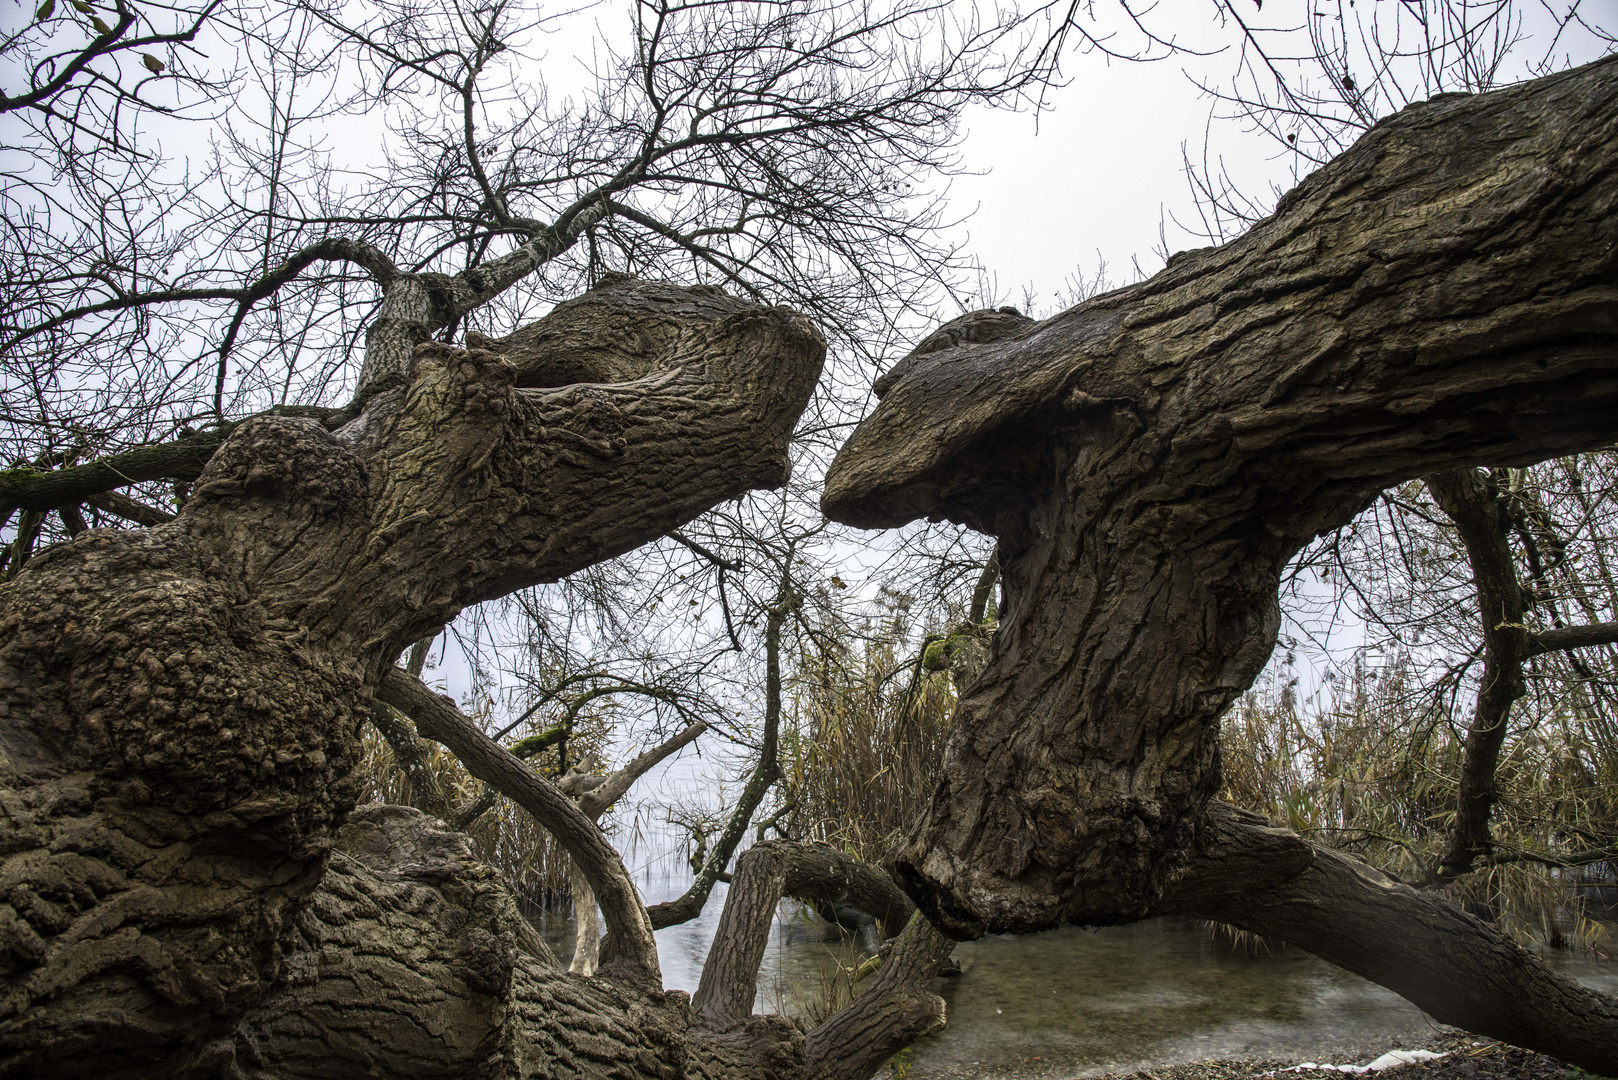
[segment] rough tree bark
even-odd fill
[[[451,749],[474,775],[496,787],[553,832],[581,867],[591,871],[607,925],[608,981],[645,986],[640,1015],[627,1022],[620,1008],[592,1017],[581,1012],[559,1016],[533,1002],[534,995],[555,997],[556,982],[500,981],[509,1006],[499,1016],[520,1018],[517,1030],[502,1034],[494,1021],[482,1020],[483,1040],[461,1040],[525,1044],[536,1013],[552,1028],[610,1029],[600,1057],[583,1058],[552,1047],[500,1062],[495,1075],[523,1075],[531,1062],[547,1077],[573,1070],[589,1076],[618,1055],[636,1058],[635,1038],[661,1038],[674,1048],[670,1055],[632,1064],[633,1073],[703,1076],[862,1080],[897,1050],[943,1023],[943,1003],[927,986],[954,945],[916,915],[914,907],[885,874],[825,845],[766,842],[754,847],[741,858],[695,999],[676,993],[660,995],[651,987],[655,957],[649,933],[653,919],[635,895],[621,862],[593,824],[590,803],[576,808],[556,786],[526,769],[444,699],[396,669],[385,677],[377,694],[414,718],[422,731]],[[908,924],[885,948],[886,962],[850,1005],[807,1034],[778,1017],[749,1016],[759,964],[781,896],[856,907],[890,927]],[[388,1011],[410,1018],[419,1028],[434,1029],[446,995],[438,991],[425,1003],[407,991],[418,963],[396,964],[401,992],[384,994]],[[377,862],[414,873],[421,841],[408,829],[391,843],[409,848]],[[459,955],[449,942],[427,949],[417,944],[405,957]],[[390,960],[390,950],[352,942],[344,951]],[[321,974],[320,983],[334,983],[341,998],[346,973]],[[509,953],[528,952],[521,939],[506,934]],[[282,1000],[273,996],[262,1012],[279,1013]],[[368,1059],[359,1053],[346,1060],[357,1066]],[[375,814],[401,813],[403,808],[379,808]],[[386,941],[392,928],[370,934]],[[463,992],[448,996],[459,1004],[468,996]],[[387,1025],[369,1024],[367,1031],[384,1031]]]
[[[1219,715],[1261,670],[1277,635],[1279,574],[1311,537],[1349,521],[1380,489],[1408,478],[1480,462],[1517,465],[1601,444],[1618,437],[1618,59],[1496,93],[1438,98],[1393,116],[1284,198],[1273,216],[1230,245],[1177,255],[1162,274],[1039,323],[1008,312],[976,312],[938,330],[876,384],[880,403],[844,446],[829,473],[823,502],[829,516],[858,526],[896,526],[918,517],[948,518],[999,537],[1005,605],[989,666],[960,703],[941,779],[896,868],[920,907],[952,936],[1135,920],[1165,910],[1192,911],[1286,938],[1406,993],[1433,1014],[1551,1052],[1600,1072],[1618,1073],[1618,1005],[1553,974],[1486,928],[1335,855],[1216,812]],[[1506,1022],[1516,993],[1534,996],[1521,1022]],[[1411,965],[1430,962],[1427,977],[1403,979]]]
[[[747,1021],[755,996],[757,973],[781,897],[856,907],[892,930],[904,927],[887,946],[884,964],[849,1005],[806,1034],[806,1078],[866,1078],[909,1042],[944,1026],[944,1002],[927,988],[955,945],[925,920],[888,876],[826,845],[763,841],[741,856],[691,1008],[706,1025],[722,1031]]]
[[[949,944],[916,919],[858,1001],[807,1037],[778,1018],[707,1019],[658,984],[650,921],[616,857],[576,805],[449,710],[425,724],[487,782],[525,803],[586,867],[609,929],[601,978],[559,972],[482,868],[419,811],[390,807],[350,816],[359,724],[399,652],[471,603],[562,574],[666,532],[719,499],[785,476],[785,440],[815,381],[824,344],[801,317],[695,291],[615,281],[548,316],[544,331],[502,343],[513,358],[419,342],[421,311],[400,299],[373,328],[363,408],[354,418],[271,415],[244,421],[212,452],[178,518],[139,532],[91,531],[37,554],[0,592],[0,1071],[29,1076],[653,1075],[854,1078],[902,1025],[937,1023],[937,1004],[921,985]],[[1457,1019],[1604,1071],[1618,1070],[1618,1025],[1611,1000],[1568,985],[1474,924],[1349,861],[1217,806],[1216,716],[1256,674],[1274,639],[1276,575],[1304,539],[1347,518],[1385,483],[1474,461],[1523,462],[1612,438],[1617,425],[1618,65],[1607,63],[1485,98],[1436,100],[1389,121],[1287,198],[1276,217],[1233,245],[1179,259],[1160,277],[1038,325],[1000,314],[948,326],[881,384],[887,398],[839,458],[827,505],[862,525],[944,514],[1000,535],[1006,608],[992,663],[963,704],[948,771],[903,867],[921,908],[953,935],[1191,910],[1302,942]],[[580,341],[609,383],[577,384]],[[1516,990],[1535,1002],[1513,1028],[1502,1000]],[[78,473],[68,503],[106,489]],[[1434,957],[1435,972],[1411,978],[1408,954]],[[1320,920],[1336,913],[1344,932],[1324,940]]]
[[[239,1034],[276,990],[320,974],[323,934],[373,934],[415,893],[408,869],[387,882],[332,854],[335,834],[353,804],[359,728],[374,689],[407,644],[437,630],[464,606],[566,573],[664,534],[721,499],[786,477],[786,441],[818,375],[824,342],[796,313],[747,305],[715,291],[613,281],[546,317],[557,349],[582,336],[618,359],[620,383],[555,386],[557,363],[543,337],[516,360],[428,343],[416,349],[407,385],[372,395],[361,414],[334,432],[312,418],[264,415],[237,426],[208,462],[175,521],[129,533],[97,529],[41,552],[0,593],[0,857],[0,1069],[24,1076],[158,1075],[224,1041],[250,1050],[237,1067],[277,1057],[258,1037]],[[612,1001],[651,1073],[683,1055],[678,1010],[656,990],[656,960],[625,942],[623,977],[574,999]],[[417,1020],[432,980],[406,979],[414,954],[377,958],[399,996],[375,1006]],[[517,1008],[498,985],[512,935],[492,932],[494,963],[468,943],[469,987],[483,978],[488,1008]],[[349,1022],[310,1008],[286,1020],[313,1049],[339,1037]],[[568,1021],[546,992],[520,1001],[532,1040]],[[474,1048],[492,1062],[513,1037],[508,1025],[480,1029],[501,1044]],[[457,926],[420,927],[423,939],[451,945]],[[330,978],[314,977],[309,994],[328,993]],[[542,1070],[537,1050],[517,1072]],[[432,1072],[433,1048],[412,1075]],[[365,966],[363,950],[341,962]],[[464,1055],[444,1068],[465,1073]],[[454,948],[431,962],[454,964]]]

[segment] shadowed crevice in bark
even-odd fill
[[[1176,256],[1160,275],[1035,324],[1000,312],[970,314],[944,328],[879,382],[880,403],[844,445],[829,472],[822,504],[832,518],[870,528],[941,516],[998,537],[1005,604],[988,667],[961,698],[938,788],[895,867],[921,908],[952,936],[1135,920],[1150,914],[1195,858],[1205,809],[1218,789],[1218,717],[1261,671],[1279,629],[1278,582],[1287,561],[1316,534],[1348,522],[1384,486],[1473,463],[1521,464],[1608,443],[1618,434],[1618,67],[1613,59],[1496,94],[1436,98],[1381,122],[1351,149],[1286,195],[1274,215],[1232,244]],[[1588,1035],[1608,1020],[1552,1011],[1510,1036],[1553,1053],[1603,1042]],[[1576,1064],[1618,1072],[1618,1059],[1595,1052]]]

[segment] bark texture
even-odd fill
[[[585,995],[585,1005],[560,1017],[531,1000],[534,995],[578,994],[575,983],[507,981],[499,985],[520,1025],[502,1041],[531,1039],[535,1023],[557,1032],[565,1047],[556,1053],[492,1059],[490,1076],[528,1076],[538,1061],[541,1075],[581,1075],[779,1077],[783,1080],[863,1080],[897,1050],[943,1024],[943,1002],[927,987],[954,944],[917,916],[915,907],[885,874],[824,844],[760,843],[741,858],[695,999],[660,992],[649,911],[640,905],[621,861],[593,823],[596,816],[646,769],[701,733],[699,723],[581,793],[567,791],[568,777],[556,784],[523,767],[453,706],[405,672],[394,668],[384,678],[377,695],[411,716],[420,730],[452,750],[472,772],[532,814],[566,848],[591,892],[603,887],[602,910],[609,927],[602,976],[615,987],[607,997]],[[886,947],[885,965],[846,1009],[806,1035],[782,1018],[750,1015],[760,961],[782,895],[853,907],[893,929],[910,922]],[[392,849],[375,857],[378,870],[420,876],[418,849],[446,847],[436,822],[401,807],[379,807],[366,811],[365,824],[384,820]],[[403,984],[384,993],[386,1012],[431,1031],[447,1001],[466,1009],[465,993],[425,995]],[[445,941],[346,942],[340,948],[369,956],[402,950],[412,962],[460,954]],[[513,955],[538,951],[519,933],[491,929],[484,950]],[[599,1056],[576,1060],[564,1051],[580,1034],[606,1028],[610,1034]],[[494,1021],[479,1019],[460,1032],[460,1042],[472,1045],[466,1029],[494,1033]],[[634,1049],[638,1038],[668,1047],[664,1055]],[[481,909],[510,902],[493,896],[481,902]],[[627,1055],[616,1073],[601,1064]],[[355,981],[340,970],[319,978]],[[569,976],[587,977],[575,958]],[[646,1000],[628,1008],[635,987]],[[363,912],[343,915],[349,921],[368,919]],[[344,1063],[332,1075],[347,1075],[352,1065]],[[366,1031],[387,1026],[367,1021]],[[472,1068],[457,1057],[454,1068]]]
[[[948,518],[998,536],[1005,605],[989,665],[960,703],[941,782],[896,867],[916,902],[952,936],[1135,920],[1157,911],[1213,832],[1204,814],[1218,787],[1218,716],[1261,670],[1278,632],[1277,583],[1287,560],[1315,535],[1349,521],[1384,486],[1472,463],[1521,464],[1602,444],[1618,436],[1618,62],[1610,60],[1492,95],[1440,97],[1391,117],[1285,197],[1274,215],[1234,243],[1176,256],[1162,274],[1039,323],[1005,312],[976,312],[942,328],[877,383],[880,403],[844,446],[829,472],[823,503],[830,516],[858,526],[895,526],[918,517]],[[1549,1013],[1525,1044],[1560,1053],[1576,1041]],[[1329,932],[1330,905],[1292,927],[1307,948]],[[1271,866],[1248,860],[1252,886],[1278,884],[1292,864]],[[1618,1073],[1618,1058],[1601,1049],[1579,1063]],[[1580,1037],[1610,1021],[1589,1014]],[[1577,1011],[1554,1013],[1577,1027]]]
[[[285,941],[286,976],[270,995],[247,1012],[232,1029],[158,1075],[186,1080],[381,1077],[551,1080],[562,1077],[758,1077],[762,1080],[796,1080],[805,1039],[787,1024],[750,1024],[746,1038],[716,1034],[694,1024],[686,994],[569,973],[560,967],[489,870],[472,860],[464,838],[411,808],[375,806],[359,809],[342,829],[313,901],[295,915]]]
[[[592,818],[555,785],[525,765],[465,718],[448,698],[433,693],[418,680],[397,668],[390,668],[377,686],[377,697],[412,717],[421,733],[445,745],[473,775],[512,799],[554,836],[585,877],[602,908],[611,938],[609,953],[620,961],[613,973],[629,982],[658,984],[660,978],[652,927],[626,868]]]
[[[824,341],[798,314],[741,303],[715,291],[618,281],[559,307],[548,320],[593,331],[631,381],[554,387],[524,362],[430,343],[416,349],[407,384],[370,396],[361,415],[333,432],[313,418],[263,415],[238,425],[207,462],[182,513],[170,523],[130,532],[95,530],[36,554],[0,595],[0,1072],[30,1076],[155,1076],[230,1034],[289,979],[300,919],[326,902],[333,838],[355,801],[351,775],[373,690],[407,644],[436,631],[465,605],[557,577],[663,534],[722,499],[785,479],[787,439],[820,371]],[[656,959],[636,955],[645,917],[641,911],[624,948],[652,978]],[[607,995],[653,993],[632,981]],[[636,329],[646,322],[674,329],[649,337]]]
[[[827,845],[771,841],[756,844],[738,860],[718,929],[691,1006],[702,1025],[715,1032],[733,1033],[756,1025],[761,1018],[750,1017],[759,967],[779,901],[784,896],[857,908],[890,928],[904,928],[884,946],[884,962],[849,1005],[806,1034],[801,1065],[803,1080],[865,1080],[895,1053],[919,1037],[944,1026],[945,1004],[929,987],[955,945],[920,914],[887,875]]]

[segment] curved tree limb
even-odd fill
[[[945,1002],[928,987],[956,945],[918,911],[911,916],[875,975],[865,982],[852,1003],[806,1034],[806,1076],[818,1080],[865,1080],[878,1071],[886,1060],[916,1039],[939,1030],[945,1025]]]
[[[410,717],[424,736],[444,744],[472,774],[517,803],[557,839],[580,869],[600,905],[610,934],[608,955],[638,975],[655,982],[660,980],[653,929],[625,866],[592,818],[551,782],[523,764],[472,724],[448,698],[435,694],[401,669],[389,668],[376,689],[379,699]]]
[[[691,886],[678,898],[648,908],[653,927],[659,929],[689,921],[701,912],[714,885],[721,877],[755,812],[770,789],[781,776],[778,754],[779,729],[781,710],[780,638],[784,622],[799,603],[785,572],[775,602],[767,608],[765,632],[766,660],[765,711],[759,758],[719,838],[698,870]]]
[[[1618,1071],[1618,1001],[1555,972],[1500,931],[1437,896],[1405,886],[1346,854],[1308,844],[1289,831],[1269,827],[1257,816],[1215,803],[1207,813],[1212,836],[1179,883],[1165,896],[1162,911],[1214,919],[1260,935],[1284,940],[1399,993],[1442,1022],[1538,1050],[1603,1075]]]
[[[1443,879],[1468,873],[1476,859],[1488,855],[1491,845],[1489,821],[1497,796],[1495,776],[1513,702],[1527,692],[1521,668],[1528,656],[1528,633],[1525,625],[1526,603],[1508,541],[1510,522],[1491,482],[1474,468],[1427,476],[1423,480],[1437,503],[1454,524],[1466,552],[1477,594],[1483,641],[1483,667],[1477,699],[1464,742],[1455,821],[1436,874]]]
[[[586,196],[563,213],[553,225],[531,232],[523,243],[510,252],[452,276],[434,273],[402,274],[385,284],[383,299],[366,331],[366,354],[357,385],[360,398],[406,374],[415,347],[430,340],[436,330],[452,325],[572,246],[585,231],[609,212],[603,198]]]
[[[428,757],[428,749],[419,737],[415,728],[390,705],[378,702],[370,709],[369,722],[383,737],[392,751],[395,762],[405,776],[409,793],[409,805],[439,820],[452,822],[456,813],[437,780]]]
[[[8,349],[39,334],[89,316],[171,303],[210,300],[230,300],[245,308],[272,295],[316,262],[348,262],[359,266],[385,289],[403,276],[386,254],[369,243],[331,236],[292,253],[273,271],[239,288],[201,288],[156,290],[145,293],[129,293],[107,300],[70,309],[33,326],[26,327],[0,343],[0,350]]]
[[[87,496],[84,500],[84,504],[135,524],[146,526],[162,524],[173,519],[175,514],[146,505],[115,491],[109,491]]]
[[[871,915],[891,931],[908,921],[916,909],[891,880],[880,871],[829,846],[777,840],[757,844],[742,855],[731,880],[719,926],[692,1003],[694,1009],[707,1025],[719,1031],[749,1016],[754,999],[759,966],[778,904],[782,896],[848,905]]]
[[[623,767],[604,777],[592,777],[570,772],[557,786],[575,800],[586,816],[594,823],[614,805],[642,775],[657,764],[690,743],[708,729],[706,723],[696,722],[658,746],[637,756]],[[599,961],[600,931],[596,916],[596,899],[588,877],[575,859],[572,866],[570,889],[575,912],[575,952],[569,970],[586,975],[594,974]],[[579,781],[589,781],[586,788]]]
[[[580,794],[577,800],[581,810],[593,820],[597,819],[617,802],[639,778],[656,765],[692,742],[709,729],[707,724],[699,721],[691,724],[671,738],[632,759],[621,768],[607,775],[602,783]]]
[[[125,497],[110,499],[102,496],[134,483],[160,479],[196,480],[221,445],[243,421],[235,421],[82,464],[46,472],[22,468],[0,471],[0,514],[14,508],[48,510],[70,502],[86,501],[144,525],[161,524],[175,516],[143,506]],[[353,418],[354,414],[345,410],[276,406],[259,416],[311,417],[333,428]]]

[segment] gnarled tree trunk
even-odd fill
[[[914,918],[860,998],[812,1033],[745,1012],[747,934],[729,933],[700,1008],[660,988],[651,919],[611,849],[577,805],[392,666],[400,651],[475,602],[556,577],[665,533],[718,500],[785,477],[785,442],[818,374],[824,343],[800,317],[718,294],[614,280],[510,338],[465,351],[425,342],[408,304],[377,322],[359,411],[254,417],[213,449],[180,516],[140,532],[89,531],[36,555],[0,593],[0,1072],[21,1076],[540,1076],[559,1072],[854,1079],[942,1014],[924,985],[949,943]],[[902,867],[921,909],[952,935],[1194,911],[1295,940],[1409,994],[1434,1013],[1618,1072],[1613,1003],[1556,977],[1481,926],[1362,867],[1217,804],[1217,715],[1259,670],[1276,634],[1276,578],[1292,552],[1394,480],[1477,461],[1529,461],[1618,435],[1618,65],[1610,62],[1487,98],[1439,100],[1400,114],[1289,196],[1276,216],[1233,245],[1179,259],[1160,277],[1040,324],[997,313],[951,324],[880,384],[886,398],[833,468],[826,505],[860,525],[944,514],[999,535],[1007,605],[989,667],[962,704],[945,776]],[[609,929],[600,978],[562,973],[457,840],[412,809],[351,810],[359,727],[380,685],[383,696],[556,834],[587,875]],[[810,859],[766,849],[740,869],[767,879],[734,895],[767,904]],[[104,471],[47,480],[79,500],[111,486]],[[1520,991],[1535,1004],[1511,1021],[1504,1002]],[[725,922],[757,927],[757,909],[738,906]]]
[[[1301,842],[1236,827],[1211,809],[1219,784],[1218,717],[1260,672],[1278,633],[1278,579],[1287,562],[1311,537],[1347,522],[1385,486],[1469,463],[1527,463],[1618,438],[1618,61],[1610,60],[1496,94],[1441,97],[1393,116],[1283,199],[1275,215],[1227,246],[1177,256],[1162,274],[1037,324],[1012,313],[978,312],[944,326],[876,384],[881,403],[844,446],[828,476],[823,506],[833,518],[871,528],[942,516],[998,536],[1006,604],[988,667],[960,703],[941,781],[898,866],[916,902],[952,936],[1135,920],[1164,910],[1195,911],[1289,939],[1406,993],[1429,1011],[1605,1072],[1618,1072],[1618,1015],[1611,1000],[1555,976],[1477,921],[1431,914],[1430,901]],[[1521,1022],[1504,1022],[1517,992],[1536,998]],[[1432,962],[1430,977],[1403,980],[1396,973]]]
[[[268,415],[240,424],[206,464],[181,515],[145,531],[93,530],[38,554],[0,594],[0,767],[5,890],[0,895],[0,1069],[26,1076],[152,1075],[232,1034],[276,989],[308,975],[310,934],[337,934],[374,900],[385,924],[394,901],[343,876],[347,861],[330,857],[335,835],[353,804],[359,730],[374,689],[401,651],[473,603],[559,576],[662,535],[723,498],[785,479],[787,439],[819,373],[825,345],[814,328],[792,311],[754,307],[709,288],[683,289],[620,280],[561,306],[507,356],[428,343],[416,349],[406,385],[373,395],[358,416],[332,433],[314,419]],[[619,989],[599,994],[657,992],[649,923],[640,911],[619,936]],[[580,339],[616,382],[557,386],[554,372],[576,362]],[[335,1013],[295,1018],[314,1047],[326,1037],[308,1026],[349,1023]],[[488,964],[469,937],[468,986]],[[596,860],[591,885],[604,898],[616,887]],[[399,1002],[376,1001],[377,1014],[420,1015]],[[637,1036],[667,1049],[655,1022]],[[311,931],[308,918],[338,921]]]

